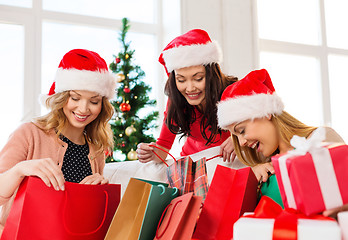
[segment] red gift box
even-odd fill
[[[348,146],[342,144],[330,145],[326,146],[312,139],[307,140],[296,136],[298,138],[291,142],[295,149],[283,155],[278,155],[271,158],[274,166],[281,194],[285,207],[297,209],[308,215],[319,213],[327,209],[331,209],[342,205],[348,203]],[[301,149],[296,150],[296,145]],[[312,137],[317,138],[314,135]]]
[[[334,219],[320,215],[312,215],[309,217],[298,211],[290,208],[286,209],[282,209],[282,207],[270,198],[266,196],[263,196],[255,210],[254,214],[244,216],[237,221],[234,225],[234,240],[256,239],[263,240],[267,240],[271,239],[276,240],[316,239],[332,239],[341,240],[341,232],[337,223]]]

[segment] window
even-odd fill
[[[163,47],[166,36],[163,29],[166,24],[176,25],[175,31],[177,32],[180,26],[179,15],[169,14],[173,8],[178,9],[179,1],[172,1],[169,5],[161,0],[131,0],[127,1],[115,0],[102,0],[98,1],[84,0],[67,1],[37,0],[0,0],[0,63],[2,67],[0,74],[1,79],[7,79],[7,81],[0,80],[1,95],[6,97],[0,104],[0,108],[4,110],[5,114],[0,120],[0,150],[5,144],[10,133],[23,121],[29,121],[34,117],[38,116],[48,110],[41,108],[38,100],[40,94],[47,94],[52,83],[60,61],[65,53],[74,48],[84,48],[98,52],[109,65],[113,60],[113,55],[117,55],[120,50],[118,35],[122,24],[121,19],[125,17],[129,18],[131,26],[127,36],[131,44],[131,48],[135,50],[135,64],[139,65],[145,71],[146,75],[143,81],[153,87],[150,97],[158,100],[158,111],[163,112],[165,106],[163,92],[163,71],[157,60],[159,53]],[[167,16],[171,16],[171,21],[168,21]]]
[[[76,0],[72,1],[68,0],[61,0],[57,1],[51,0],[43,0],[42,2],[44,10],[67,13],[78,14],[82,15],[99,17],[103,18],[118,19],[125,17],[129,18],[130,21],[148,23],[155,23],[156,16],[155,12],[156,2],[155,0],[126,0],[128,1],[120,0]]]
[[[23,106],[23,88],[24,66],[23,62],[24,56],[24,28],[22,25],[8,24],[0,24],[0,32],[5,34],[1,34],[0,39],[0,64],[1,68],[0,75],[0,88],[2,100],[0,104],[1,108],[1,119],[0,130],[1,134],[0,141],[0,146],[4,145],[9,135],[19,124],[22,118]]]
[[[348,6],[348,2],[337,0],[309,0],[305,1],[297,0],[263,0],[257,2],[259,67],[265,68],[269,71],[277,92],[283,100],[285,105],[285,110],[306,124],[315,126],[324,125],[332,127],[348,142],[348,132],[344,126],[348,119],[348,111],[344,109],[348,98],[346,92],[348,80],[344,71],[348,65],[348,30],[340,26],[348,20],[345,10]]]

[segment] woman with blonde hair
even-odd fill
[[[0,153],[0,205],[3,205],[0,220],[0,227],[4,225],[17,189],[25,176],[38,176],[48,187],[52,187],[57,191],[64,190],[64,182],[66,181],[84,184],[104,184],[108,182],[103,176],[103,171],[105,164],[105,156],[104,151],[113,148],[113,135],[109,122],[113,114],[113,108],[109,100],[114,96],[116,84],[114,76],[109,72],[105,61],[97,53],[83,49],[74,49],[65,54],[61,61],[54,81],[48,95],[42,96],[41,100],[50,110],[49,114],[35,119],[31,122],[25,123],[15,130]]]
[[[281,99],[276,93],[269,75],[265,69],[250,72],[244,79],[242,79],[227,88],[224,92],[218,105],[218,116],[219,126],[223,129],[227,129],[231,132],[234,146],[235,152],[239,160],[245,164],[251,166],[258,180],[267,181],[269,173],[274,174],[274,169],[270,161],[270,157],[278,154],[283,154],[293,149],[290,143],[291,138],[295,135],[302,137],[309,138],[316,127],[308,126],[295,118],[284,110],[284,106]],[[326,126],[326,142],[343,142],[343,139],[332,129]]]

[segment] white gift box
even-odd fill
[[[342,233],[342,239],[344,240],[348,240],[348,211],[343,211],[345,212],[340,212],[337,214],[338,220]]]
[[[271,240],[273,232],[274,219],[253,218],[243,217],[234,223],[233,236],[233,240]],[[300,219],[298,221],[298,240],[341,240],[341,230],[337,222],[335,221]]]

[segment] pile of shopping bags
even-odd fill
[[[26,178],[20,186],[1,239],[68,239],[145,240],[149,239],[160,240],[183,240],[198,239],[202,240],[249,239],[348,239],[348,212],[338,213],[338,221],[322,215],[323,210],[341,206],[348,203],[348,145],[325,145],[300,152],[292,152],[271,158],[276,172],[270,176],[267,182],[263,183],[258,182],[251,168],[233,169],[217,164],[212,180],[208,183],[205,158],[193,161],[190,156],[175,159],[174,163],[166,168],[168,182],[156,182],[143,179],[131,178],[122,198],[120,200],[120,184],[109,184],[96,186],[67,183],[65,192],[46,187],[40,179],[33,177]]]

